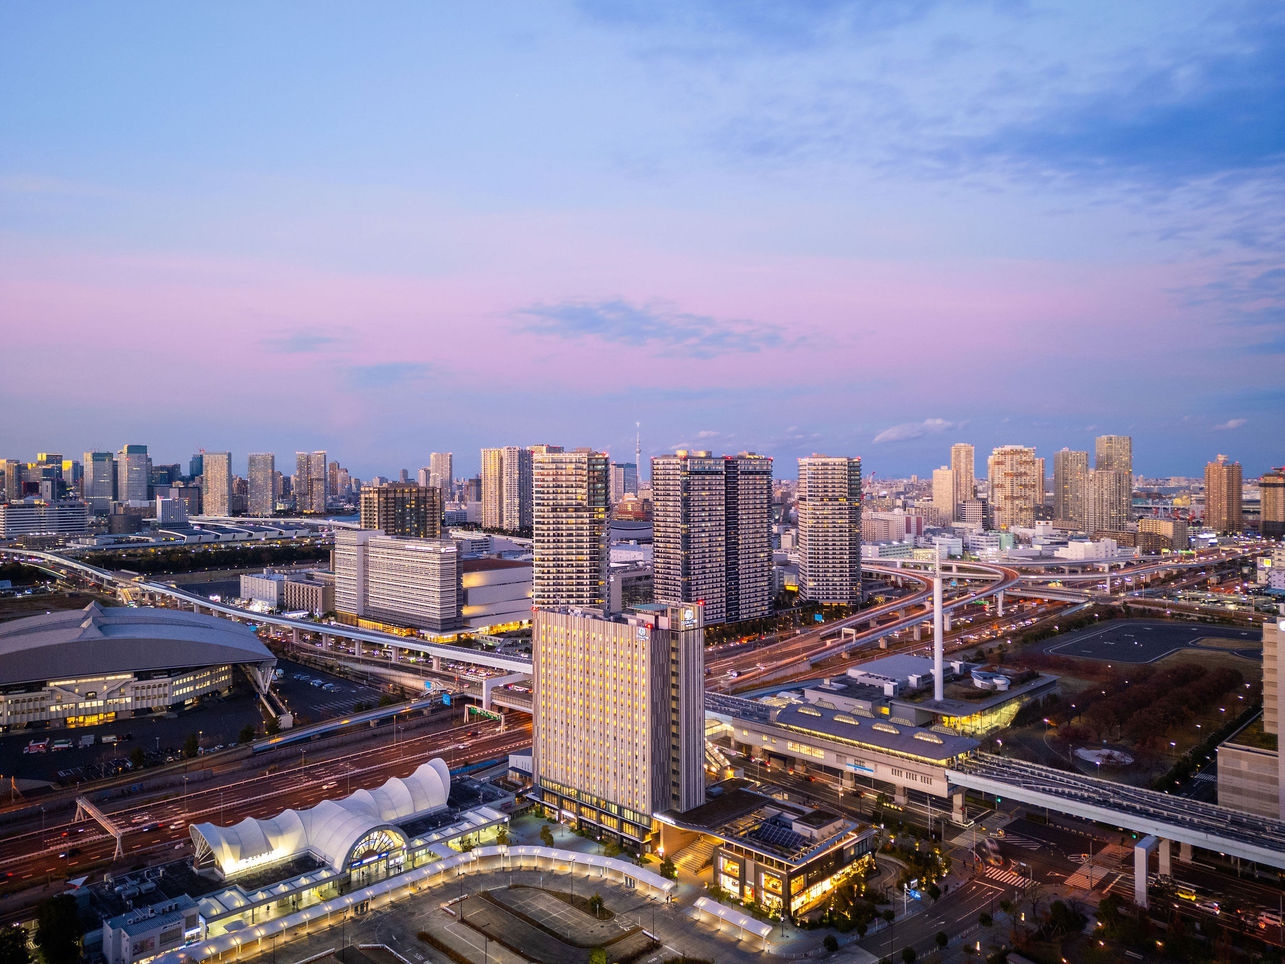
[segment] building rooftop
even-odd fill
[[[137,607],[104,607],[95,601],[81,610],[60,611],[0,623],[0,685],[105,674],[177,669],[210,665],[272,662],[276,659],[249,628],[231,620],[175,610]]]

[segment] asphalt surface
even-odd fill
[[[1214,625],[1190,625],[1161,621],[1133,620],[1113,620],[1059,637],[1046,649],[1051,654],[1119,663],[1143,664],[1153,662],[1180,650],[1207,648],[1222,652],[1231,652],[1247,658],[1261,658],[1261,631]],[[1242,640],[1246,643],[1245,648],[1201,647],[1200,640],[1208,638]]]

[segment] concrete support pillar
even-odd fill
[[[1193,858],[1192,851],[1192,844],[1185,842],[1180,842],[1179,849],[1179,861],[1183,863],[1191,863]]]
[[[434,672],[441,672],[441,656],[433,656],[431,659],[431,667]]]
[[[1157,848],[1158,854],[1158,875],[1169,878],[1172,874],[1171,859],[1171,845],[1169,840],[1165,839],[1161,839]]]
[[[293,644],[297,646],[301,641],[301,631],[297,628],[292,628],[292,640]]]
[[[402,657],[399,657],[399,648],[395,645],[390,647],[390,662],[395,663],[399,662]],[[405,650],[400,650],[404,654],[409,651]]]
[[[950,801],[951,819],[955,824],[962,825],[965,821],[966,817],[965,810],[965,792],[962,788],[951,791],[949,801]]]
[[[1004,615],[1004,592],[1000,591],[996,596],[997,604],[997,616],[1002,619]]]
[[[1153,835],[1148,835],[1137,842],[1134,848],[1134,903],[1139,907],[1148,908],[1148,860],[1151,850],[1155,848],[1158,842],[1157,838]]]
[[[946,632],[950,632],[952,628],[952,620],[950,611],[943,614],[944,630]]]
[[[904,807],[907,803],[907,792],[905,788],[899,786],[894,789],[894,802],[900,806]]]
[[[321,638],[322,644],[322,648],[328,651],[333,649],[333,637],[327,634],[322,634]]]
[[[943,580],[939,570],[933,581],[934,641],[933,648],[934,672],[934,701],[941,702],[944,698],[944,681],[943,660],[944,644],[943,621]]]
[[[922,623],[916,623],[913,627],[913,640],[917,642],[921,640],[922,632]]]

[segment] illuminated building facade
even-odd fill
[[[392,483],[378,486],[363,486],[360,492],[360,524],[363,529],[375,529],[394,536],[436,539],[440,537],[442,514],[441,489],[436,486],[424,486],[408,483]]]
[[[1242,471],[1240,463],[1229,461],[1226,455],[1219,454],[1214,462],[1207,463],[1205,470],[1205,510],[1204,521],[1207,528],[1219,533],[1240,533],[1243,529],[1242,488]]]
[[[771,459],[747,452],[734,457],[712,457],[708,451],[683,452],[651,459],[651,476],[654,536],[653,581],[655,600],[661,603],[704,603],[706,625],[767,616],[771,606]]]
[[[861,459],[814,455],[799,459],[798,511],[799,529],[799,598],[818,602],[857,605],[861,600]]]
[[[534,692],[533,775],[538,797],[548,810],[575,825],[599,828],[630,844],[643,845],[653,834],[653,813],[666,809],[688,810],[704,802],[704,629],[700,605],[650,606],[609,618],[568,609],[537,609],[533,632],[533,686]]]
[[[543,446],[534,454],[533,499],[533,605],[540,607],[570,606],[603,611],[607,601],[607,577],[610,557],[607,542],[608,496],[608,456],[583,448],[569,453],[552,446]]]

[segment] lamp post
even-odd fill
[[[183,780],[183,799],[182,803],[184,812],[186,812],[187,791],[188,779],[188,775],[184,773]]]

